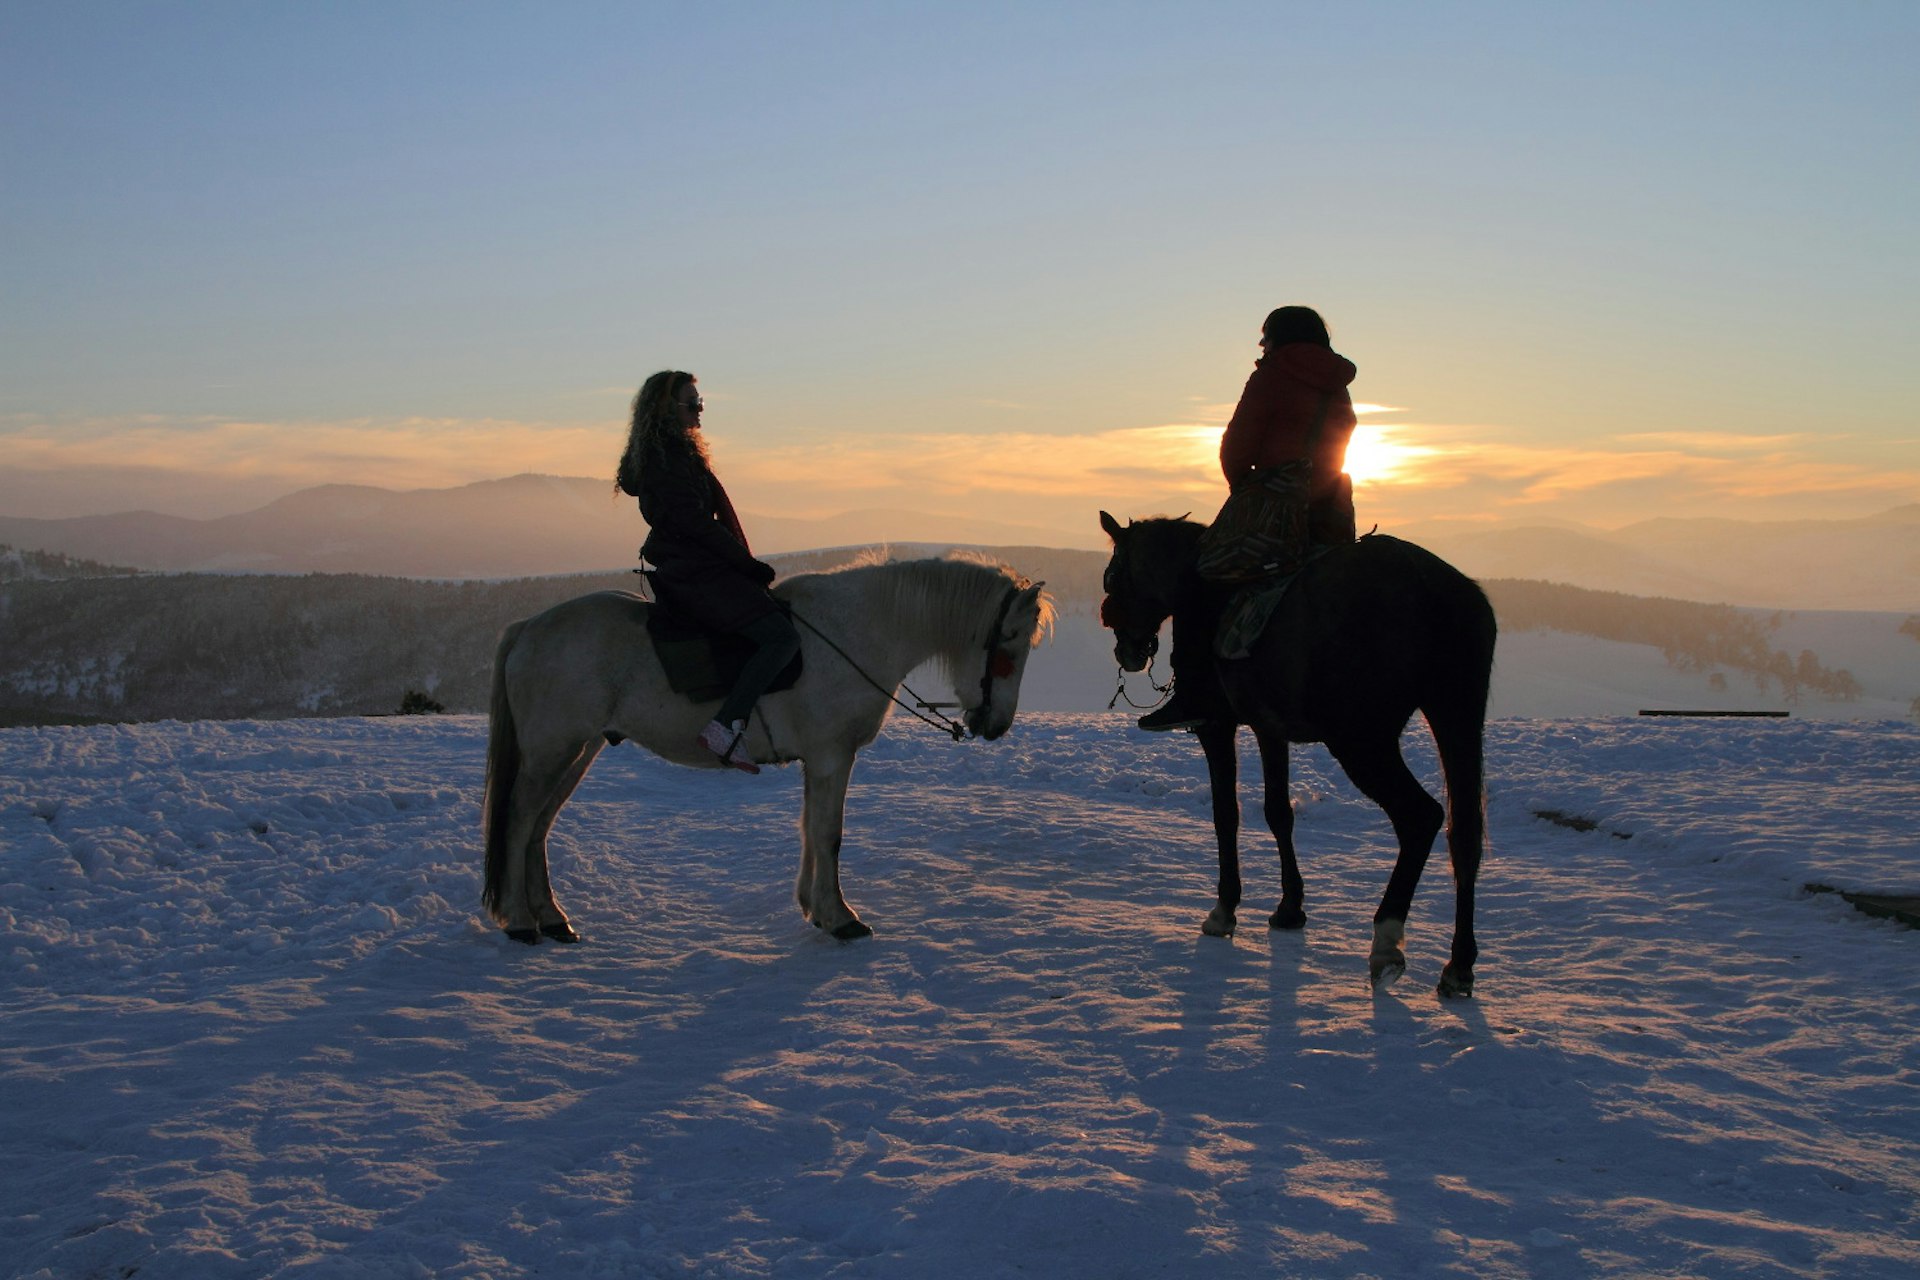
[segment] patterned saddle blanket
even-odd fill
[[[1309,548],[1299,567],[1288,573],[1246,584],[1234,592],[1223,610],[1214,640],[1214,652],[1218,658],[1228,660],[1246,659],[1264,632],[1280,602],[1305,568],[1335,547],[1328,545],[1317,545]]]

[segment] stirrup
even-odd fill
[[[706,725],[696,739],[697,744],[714,754],[723,764],[749,774],[757,774],[761,771],[758,765],[743,757],[736,757],[733,752],[742,745],[746,726],[744,721],[737,721],[730,727],[717,720],[713,720]]]
[[[1139,717],[1137,723],[1139,728],[1149,731],[1194,730],[1206,723],[1206,717],[1191,714],[1181,707],[1177,694],[1164,705]]]

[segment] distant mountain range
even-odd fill
[[[632,566],[647,532],[632,498],[618,494],[602,479],[527,474],[451,488],[398,491],[359,485],[325,485],[298,491],[250,512],[198,520],[145,511],[55,519],[0,517],[0,544],[161,571],[277,573],[356,573],[442,579],[481,579],[606,571]],[[768,554],[890,541],[938,544],[1045,544],[1058,540],[1040,528],[877,509],[812,520],[746,514],[756,553]],[[1088,527],[1099,535],[1091,512]]]
[[[615,570],[631,564],[645,532],[633,503],[599,479],[523,475],[446,489],[395,491],[366,486],[330,485],[299,491],[250,512],[204,520],[142,512],[57,519],[0,517],[0,544],[153,570],[267,573],[356,573],[439,579],[484,579]],[[1920,504],[1851,520],[1772,522],[1663,518],[1608,531],[1574,527],[1507,527],[1466,533],[1439,524],[1383,529],[1428,546],[1475,577],[1536,579],[1633,594],[1786,609],[1920,610]],[[814,520],[745,514],[758,553],[771,554],[876,542],[1003,547],[1058,545],[1058,536],[1041,528],[908,511],[867,510]],[[1091,511],[1084,550],[1100,545]]]
[[[1431,526],[1390,530],[1432,549],[1477,578],[1527,578],[1619,592],[1765,608],[1910,611],[1920,608],[1920,503],[1852,520],[1745,521],[1711,518],[1659,518],[1608,531],[1559,527],[1508,527],[1469,534]]]

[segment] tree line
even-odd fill
[[[355,575],[253,576],[145,574],[136,576],[10,581],[0,588],[0,724],[356,715],[396,713],[414,692],[410,711],[434,703],[453,711],[480,711],[486,707],[492,657],[499,634],[508,623],[575,595],[609,587],[630,589],[635,581],[628,574],[450,583]]]
[[[485,711],[494,647],[504,626],[567,598],[602,589],[633,590],[640,584],[631,573],[447,582],[361,575],[292,576],[142,573],[62,556],[0,548],[0,725]],[[1634,596],[1520,579],[1485,582],[1505,631],[1553,630],[1657,647],[1671,665],[1721,683],[1732,672],[1794,700],[1809,694],[1849,701],[1862,691],[1849,671],[1828,669],[1811,650],[1792,655],[1772,643],[1783,617],[1725,606]],[[1035,579],[1044,578],[1066,615],[1091,614],[1098,603],[1104,553],[1008,547],[995,552]],[[857,548],[772,557],[784,575],[832,567],[862,554]],[[1920,616],[1901,628],[1920,640]]]
[[[1724,672],[1743,672],[1761,693],[1776,685],[1789,703],[1809,693],[1840,701],[1853,701],[1863,690],[1849,670],[1827,668],[1813,651],[1802,649],[1797,655],[1773,646],[1773,637],[1785,620],[1782,613],[1765,614],[1728,606],[1593,590],[1533,580],[1497,580],[1484,583],[1503,631],[1553,630],[1657,647],[1669,665],[1680,671],[1720,676],[1724,688]]]

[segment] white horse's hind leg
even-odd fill
[[[802,908],[812,923],[844,941],[870,936],[873,931],[857,917],[842,895],[839,876],[839,856],[843,831],[845,798],[851,775],[851,760],[828,767],[805,763],[802,878],[796,889]]]
[[[527,882],[527,902],[540,934],[567,943],[578,942],[580,937],[557,902],[551,887],[547,849],[548,836],[560,810],[583,779],[602,747],[601,739],[592,739],[584,746],[555,787],[551,800],[543,810],[526,848]]]
[[[578,746],[571,752],[528,752],[513,785],[506,836],[507,859],[500,905],[503,928],[510,938],[530,944],[537,943],[545,926],[565,922],[553,900],[547,872],[546,837],[558,812],[596,754],[597,743]]]

